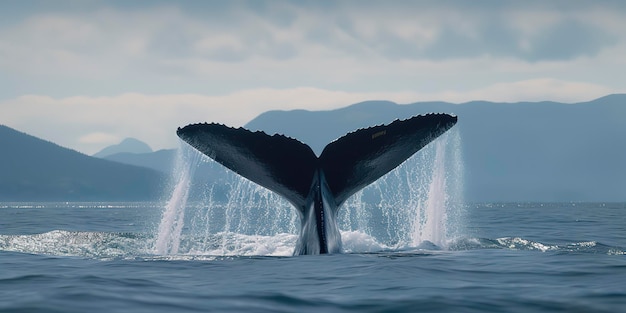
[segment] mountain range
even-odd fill
[[[161,172],[143,167],[134,166],[88,156],[73,150],[61,147],[53,143],[43,140],[4,126],[0,125],[0,142],[2,149],[0,156],[0,201],[114,201],[141,201],[159,199],[168,177]]]
[[[102,158],[119,153],[127,153],[138,154],[149,153],[153,152],[149,145],[135,138],[127,138],[118,144],[106,147],[92,156]]]
[[[460,120],[455,128],[461,136],[466,200],[471,202],[542,201],[546,202],[575,201],[626,201],[626,95],[608,95],[592,101],[571,104],[544,102],[499,103],[478,101],[456,104],[441,102],[421,102],[410,104],[398,104],[387,101],[366,101],[339,109],[326,111],[311,111],[301,110],[265,112],[245,125],[247,129],[264,131],[269,134],[280,133],[297,139],[309,145],[318,155],[326,144],[350,131],[416,115],[437,112],[456,114]],[[15,151],[11,161],[4,152],[1,156],[2,173],[10,173],[0,178],[0,199],[54,200],[101,199],[105,200],[156,199],[162,196],[164,182],[172,171],[176,149],[151,152],[150,147],[136,140],[104,149],[99,158],[89,157],[18,132],[2,126],[0,136],[3,146]],[[206,166],[195,173],[203,179],[223,179],[223,172]],[[51,154],[53,162],[38,156]],[[20,168],[9,164],[23,164]],[[37,170],[29,169],[35,163]],[[103,176],[101,171],[109,171]]]
[[[466,199],[473,202],[540,201],[552,202],[567,201],[626,201],[626,94],[614,94],[591,101],[571,104],[548,102],[497,103],[482,101],[476,101],[459,104],[440,102],[423,102],[401,105],[386,101],[369,101],[330,111],[272,111],[264,113],[248,123],[246,127],[253,130],[287,134],[308,144],[319,154],[327,143],[352,130],[430,112],[440,112],[456,114],[460,120],[456,126],[461,136]]]

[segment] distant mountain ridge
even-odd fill
[[[102,158],[112,155],[120,153],[137,153],[135,154],[144,153],[149,153],[153,152],[149,145],[137,139],[133,138],[126,138],[118,144],[106,147],[92,156]]]
[[[318,155],[326,144],[349,131],[378,124],[388,123],[395,119],[403,119],[414,115],[435,112],[451,113],[459,116],[458,129],[462,138],[465,174],[465,192],[467,200],[476,202],[511,201],[626,201],[626,94],[616,94],[585,102],[570,104],[551,102],[496,103],[484,101],[475,101],[459,104],[440,102],[423,102],[401,105],[386,101],[367,101],[331,111],[267,111],[245,125],[247,129],[264,131],[269,134],[280,133],[298,139],[312,147]]]
[[[0,142],[2,149],[0,156],[0,201],[135,201],[156,200],[162,197],[166,175],[150,169],[127,165],[91,157],[75,151],[15,130],[6,126],[0,125]]]
[[[421,102],[402,105],[387,101],[368,101],[329,111],[311,111],[301,110],[264,112],[244,126],[252,130],[262,130],[269,134],[280,133],[297,139],[311,146],[317,154],[326,144],[350,131],[416,115],[434,112],[452,113],[459,116],[459,123],[454,127],[461,135],[465,174],[465,200],[472,202],[508,202],[523,201],[546,202],[577,201],[626,202],[626,95],[618,93],[587,102],[568,104],[552,102],[499,103],[476,101],[459,104],[440,102]],[[130,153],[126,151],[109,155],[100,160],[0,125],[0,142],[3,148],[0,154],[0,201],[133,201],[162,199],[165,183],[173,169],[176,150],[162,150],[146,153]],[[202,163],[194,176],[199,182],[194,187],[199,198],[208,181],[225,181],[225,169]]]
[[[440,102],[419,102],[411,104],[398,104],[388,101],[366,101],[335,110],[323,111],[294,110],[290,111],[268,111],[258,116],[245,125],[247,129],[264,131],[269,134],[280,133],[297,139],[311,146],[318,155],[326,144],[350,131],[416,115],[437,112],[451,113],[459,116],[459,122],[453,129],[457,129],[462,139],[465,179],[465,199],[472,202],[510,202],[521,201],[550,202],[573,201],[626,201],[626,144],[626,95],[616,94],[586,102],[567,104],[547,101],[543,102],[498,103],[483,101],[475,101],[459,104]],[[175,154],[172,150],[168,159],[154,153],[132,155],[124,154],[107,157],[123,163],[148,166],[169,173]],[[207,180],[224,178],[219,171],[208,172],[201,168],[195,174]],[[155,168],[149,164],[161,164]]]

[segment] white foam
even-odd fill
[[[193,174],[200,160],[198,153],[186,144],[181,143],[177,153],[174,173],[179,175],[177,181],[173,189],[171,197],[167,203],[158,229],[157,238],[155,244],[155,252],[158,254],[176,254],[179,248],[181,235],[184,224],[184,219],[185,211]]]
[[[210,241],[198,241],[191,237],[188,249],[179,253],[182,255],[201,255],[224,256],[292,256],[297,236],[293,234],[282,233],[273,236],[249,235],[225,232],[215,234]]]
[[[502,238],[495,239],[499,244],[510,249],[519,250],[538,250],[544,252],[551,250],[556,250],[560,248],[555,245],[547,245],[529,240],[517,237],[512,238],[510,237],[506,237]]]
[[[71,256],[101,258],[113,258],[131,255],[138,255],[146,253],[146,240],[129,234],[124,234],[97,232],[79,232],[59,230],[55,230],[45,233],[29,235],[0,235],[0,249],[4,251],[10,251],[24,253],[61,256]]]
[[[376,239],[366,233],[358,231],[341,231],[344,252],[349,253],[360,253],[377,252],[391,248],[376,241]]]
[[[400,166],[349,199],[339,213],[340,227],[345,231],[357,231],[366,233],[385,246],[397,248],[416,247],[424,246],[426,242],[431,243],[440,248],[445,248],[449,242],[463,233],[463,167],[461,151],[461,140],[459,130],[452,130],[425,147]]]
[[[425,213],[421,216],[416,213],[414,224],[413,241],[413,245],[418,245],[423,242],[426,241],[439,245],[443,244],[445,240],[446,214],[446,206],[448,195],[446,191],[445,154],[445,147],[442,141],[435,142],[436,150],[432,170],[432,174],[425,203],[418,209]],[[420,217],[424,219],[420,221]]]

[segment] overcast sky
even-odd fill
[[[458,103],[471,100],[514,101],[553,100],[567,102],[587,101],[607,94],[626,92],[626,1],[243,1],[104,1],[77,0],[73,1],[0,1],[0,123],[90,155],[129,136],[143,140],[156,149],[177,147],[176,127],[197,122],[218,122],[233,126],[241,126],[262,112],[274,109],[298,109],[321,110],[341,107],[365,100],[391,100],[402,104],[428,100],[442,100]]]

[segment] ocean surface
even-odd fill
[[[217,165],[190,149],[180,149],[168,189],[164,191],[163,202],[147,203],[0,203],[0,312],[424,312],[621,312],[626,310],[626,203],[465,203],[463,199],[463,168],[459,133],[454,131],[429,145],[399,167],[347,200],[337,214],[343,245],[341,254],[293,256],[300,224],[296,210],[275,194],[231,173],[220,181],[199,180],[194,171]]]
[[[463,206],[463,233],[439,245],[425,241],[413,247],[409,244],[391,247],[360,231],[343,231],[343,236],[344,254],[290,257],[296,238],[296,234],[284,233],[266,235],[227,233],[191,234],[192,222],[188,220],[182,231],[177,253],[158,253],[155,247],[166,204],[160,203],[1,203],[0,208],[0,312],[357,312],[620,312],[626,307],[626,203],[529,203],[467,204]],[[187,209],[189,219],[197,219],[199,215],[189,212],[190,204]],[[206,211],[206,205],[197,205],[199,211]]]

